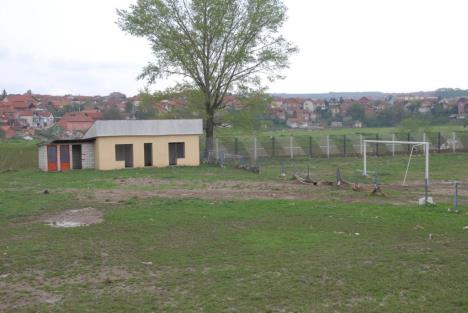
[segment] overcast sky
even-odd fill
[[[468,88],[468,25],[466,15],[468,11],[468,1],[464,0],[284,0],[289,9],[289,19],[283,31],[286,37],[298,45],[300,52],[291,59],[291,68],[284,72],[286,79],[269,84],[269,92],[310,93],[336,91],[370,91],[403,92],[435,89],[441,87]],[[120,91],[130,95],[136,94],[146,83],[136,79],[142,68],[151,58],[150,48],[144,39],[135,38],[125,34],[116,26],[116,8],[125,8],[135,0],[1,0],[0,11],[0,91],[4,88],[10,93],[22,93],[29,89],[36,93],[62,94],[105,95],[113,91]],[[173,82],[159,82],[153,89],[165,88]]]

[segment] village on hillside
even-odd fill
[[[59,137],[64,138],[72,138],[81,137],[92,125],[97,120],[127,119],[125,120],[154,118],[187,106],[187,100],[183,97],[153,101],[151,115],[142,114],[140,96],[129,97],[119,92],[114,92],[106,96],[76,96],[72,95],[58,96],[34,94],[30,91],[23,94],[7,94],[5,90],[0,97],[0,137],[9,138]],[[405,94],[388,96],[383,99],[375,99],[364,97],[357,99],[339,97],[339,98],[310,99],[304,98],[272,97],[261,117],[280,127],[295,129],[314,129],[347,127],[352,128],[360,128],[368,126],[394,126],[404,115],[423,116],[431,115],[443,117],[445,122],[449,121],[458,122],[465,119],[468,103],[468,98],[464,97],[443,98],[435,96],[425,96]],[[230,95],[225,97],[225,112],[241,111],[247,107],[237,96]]]

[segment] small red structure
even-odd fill
[[[94,168],[94,139],[60,139],[50,142],[38,144],[38,158],[39,168],[44,171],[53,172],[62,171],[66,171],[74,169],[83,169]]]
[[[47,148],[47,161],[48,171],[56,171],[58,170],[57,159],[57,146],[55,145],[48,145]]]

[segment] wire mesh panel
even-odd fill
[[[275,154],[276,152],[278,157],[291,157],[291,146],[290,137],[288,136],[278,136],[280,137],[276,137],[277,147]]]
[[[314,135],[274,136],[268,136],[262,135],[258,136],[218,137],[214,139],[213,148],[209,153],[211,160],[216,160],[222,155],[224,160],[237,160],[242,159],[255,162],[259,159],[282,158],[294,159],[300,158],[360,157],[363,153],[363,140],[407,141],[430,142],[430,153],[468,152],[468,131],[466,132],[438,132],[416,133],[401,132],[380,134],[372,133],[354,133],[338,135],[328,135],[320,136]],[[411,154],[416,155],[424,153],[423,149],[418,146],[394,143],[385,143],[378,142],[366,144],[367,156],[388,156],[407,155]],[[202,158],[204,156],[205,139],[201,138],[200,142]]]
[[[457,151],[460,152],[468,152],[468,132],[458,132],[456,133],[457,143]]]

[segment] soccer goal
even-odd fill
[[[368,177],[367,162],[367,144],[388,144],[392,145],[401,144],[411,145],[412,147],[407,166],[404,179],[402,184],[405,184],[410,164],[414,149],[419,146],[424,146],[425,162],[425,185],[429,184],[429,152],[430,142],[404,141],[382,140],[363,140],[363,175]]]

